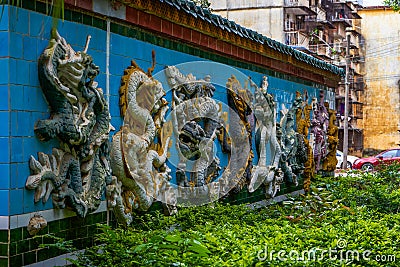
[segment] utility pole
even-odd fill
[[[343,156],[342,167],[343,169],[347,169],[347,165],[348,145],[348,124],[349,102],[349,79],[350,47],[350,33],[349,29],[346,28],[346,52],[345,61],[346,65],[345,74],[345,104],[344,111],[343,142]]]

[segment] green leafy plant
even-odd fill
[[[195,4],[201,6],[203,8],[205,8],[209,9],[211,4],[208,0],[192,0]]]
[[[198,207],[181,208],[176,216],[164,216],[160,212],[138,215],[131,227],[125,229],[99,225],[100,232],[96,237],[96,245],[79,254],[74,262],[75,266],[342,266],[346,265],[357,266],[381,266],[382,262],[375,260],[378,255],[391,255],[390,261],[383,262],[385,266],[398,266],[400,241],[400,215],[398,211],[400,204],[400,177],[396,173],[397,167],[391,165],[374,173],[351,172],[345,177],[317,177],[313,183],[309,194],[290,197],[284,202],[258,209],[252,209],[245,205],[232,205],[219,203]],[[359,252],[370,251],[370,258],[348,258],[340,260],[327,257],[319,257],[306,261],[296,258],[279,259],[275,253],[271,258],[271,253],[282,251],[289,253],[290,251],[312,253],[335,248],[340,256],[341,251]]]

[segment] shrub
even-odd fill
[[[282,203],[254,210],[244,205],[233,205],[217,203],[200,207],[182,208],[176,216],[164,216],[157,212],[138,216],[132,226],[127,229],[112,229],[108,226],[99,225],[101,233],[96,236],[97,245],[87,249],[73,262],[78,266],[341,266],[345,265],[358,266],[399,266],[395,259],[400,259],[400,235],[399,192],[400,178],[396,173],[398,167],[390,166],[372,174],[366,173],[353,173],[345,177],[316,177],[310,194],[291,198]],[[384,262],[378,261],[386,257]]]

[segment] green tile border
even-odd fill
[[[25,227],[17,228],[10,230],[11,238],[10,243],[0,244],[0,266],[8,266],[7,265],[2,265],[2,258],[7,259],[8,256],[10,266],[20,266],[23,264],[30,264],[42,261],[61,255],[65,254],[65,251],[59,250],[55,248],[40,248],[40,244],[50,244],[54,243],[54,240],[46,235],[48,233],[52,234],[58,237],[62,237],[66,240],[72,240],[77,249],[83,249],[93,245],[95,236],[98,232],[97,223],[107,224],[107,210],[99,213],[89,214],[85,219],[77,219],[77,217],[69,217],[54,221],[49,222],[48,226],[39,232],[39,234],[33,237],[29,235]],[[114,217],[110,215],[110,224],[115,226],[116,222]],[[5,250],[9,245],[8,255],[3,253],[7,250]]]
[[[8,250],[9,246],[8,243],[0,243],[0,257],[4,257],[8,256]]]
[[[9,261],[8,258],[6,258],[0,257],[0,266],[8,266]],[[11,265],[14,266],[20,266],[22,265],[22,261],[20,265]]]
[[[8,243],[8,232],[9,230],[7,229],[5,230],[0,230],[0,243]]]
[[[192,45],[179,42],[151,33],[136,26],[129,25],[123,22],[117,23],[116,20],[112,20],[110,27],[111,32],[128,37],[153,44],[161,47],[196,56],[235,67],[245,69],[266,75],[278,78],[324,90],[331,90],[327,86],[317,83],[304,80],[290,75],[275,71],[242,61],[223,56],[204,50],[198,48]],[[81,12],[69,9],[65,9],[64,14],[64,20],[75,22],[101,29],[106,31],[106,21],[104,18],[95,16],[86,12]],[[32,1],[22,1],[23,3],[30,2],[22,5],[22,8],[41,13],[46,14],[48,10],[45,3],[34,0]]]

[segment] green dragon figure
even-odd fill
[[[111,183],[111,173],[108,146],[109,133],[111,129],[108,105],[103,95],[102,91],[94,80],[100,69],[94,64],[91,56],[86,53],[89,44],[90,36],[88,37],[85,49],[81,52],[75,52],[59,34],[54,29],[49,44],[40,57],[38,63],[39,81],[46,99],[50,106],[50,119],[36,121],[35,133],[41,141],[47,141],[57,137],[60,143],[60,148],[53,148],[52,156],[42,152],[38,152],[38,161],[31,155],[30,162],[31,173],[26,182],[26,188],[35,190],[35,203],[41,199],[46,203],[51,193],[54,207],[63,208],[68,205],[81,217],[97,209],[101,201],[101,196],[107,183]]]

